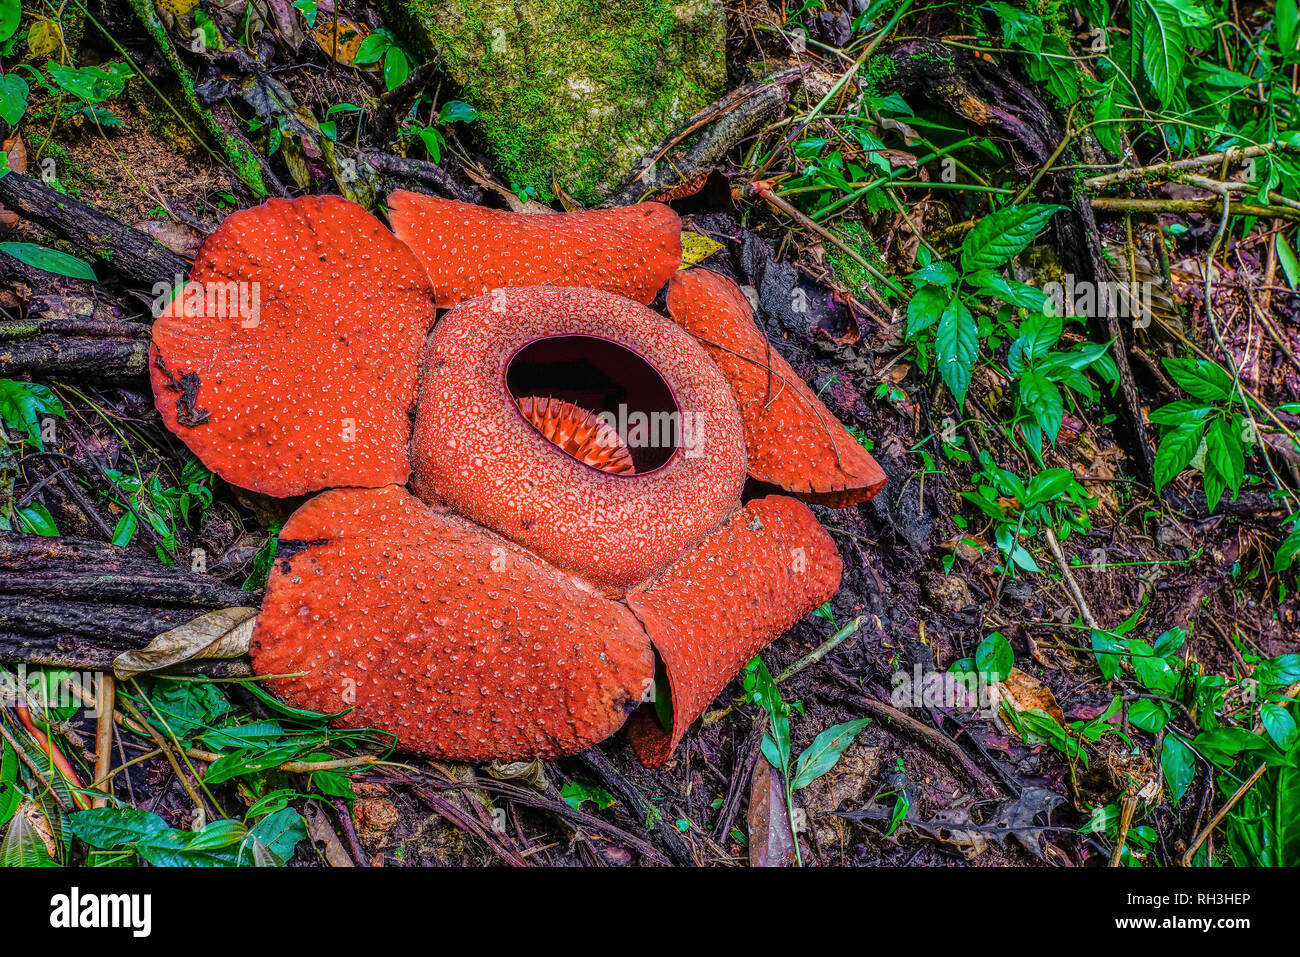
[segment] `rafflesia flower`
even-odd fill
[[[643,761],[657,765],[747,660],[836,591],[842,571],[838,550],[803,501],[778,494],[741,503],[747,473],[810,500],[842,505],[870,497],[884,482],[878,466],[761,336],[742,293],[728,279],[703,270],[680,271],[680,221],[668,207],[651,203],[606,211],[546,215],[510,214],[400,191],[389,198],[392,232],[362,208],[336,196],[278,200],[230,216],[203,246],[186,288],[154,326],[150,368],[157,406],[166,423],[211,469],[236,486],[280,497],[317,492],[287,520],[251,645],[254,667],[288,703],[392,732],[405,749],[437,758],[470,760],[548,758],[583,750],[629,723],[629,737]],[[671,321],[646,307],[667,282]]]

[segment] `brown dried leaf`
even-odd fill
[[[794,859],[794,844],[781,776],[766,760],[758,760],[752,776],[748,816],[749,844],[749,862],[752,867],[783,867],[791,865]]]
[[[1040,710],[1047,713],[1064,728],[1065,722],[1063,713],[1052,692],[1037,679],[1017,668],[1013,667],[1007,677],[1001,684],[1001,693],[1004,699],[1014,707],[1017,712],[1032,710]]]
[[[204,658],[233,658],[246,654],[258,612],[256,608],[234,606],[208,612],[184,624],[159,635],[144,648],[123,653],[114,660],[114,673],[120,679],[125,680],[145,672],[158,670],[185,661]]]

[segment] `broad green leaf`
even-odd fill
[[[394,43],[394,36],[387,30],[379,29],[371,33],[362,41],[353,60],[353,65],[360,66],[378,63]]]
[[[0,77],[0,118],[11,126],[15,126],[26,112],[29,93],[29,84],[22,78],[11,73]]]
[[[163,818],[154,813],[134,808],[105,807],[96,809],[75,812],[67,818],[73,834],[94,848],[107,850],[132,845],[145,838],[168,831],[170,827]]]
[[[909,339],[938,322],[947,307],[952,295],[949,289],[932,285],[926,285],[916,290],[908,304],[906,335]]]
[[[1273,569],[1276,573],[1288,570],[1293,564],[1297,555],[1300,554],[1300,522],[1289,533],[1280,544],[1276,554]]]
[[[975,657],[976,666],[979,671],[989,676],[991,680],[1004,681],[1010,673],[1014,664],[1014,652],[1006,638],[1000,632],[993,632],[980,643],[976,650]]]
[[[1222,479],[1227,488],[1231,490],[1234,498],[1244,479],[1245,470],[1243,449],[1239,435],[1230,422],[1222,419],[1216,419],[1210,424],[1206,434],[1206,454],[1205,461],[1208,475],[1212,472]]]
[[[1195,755],[1182,739],[1171,733],[1165,735],[1161,746],[1160,763],[1163,778],[1170,791],[1170,804],[1177,805],[1194,779],[1196,768]]]
[[[1275,25],[1279,49],[1284,53],[1292,52],[1296,49],[1297,31],[1297,0],[1277,0],[1275,11]]]
[[[1177,10],[1161,0],[1134,0],[1132,7],[1132,23],[1133,35],[1140,43],[1142,66],[1162,105],[1170,102],[1178,88],[1186,58],[1186,40],[1183,24]]]
[[[961,264],[964,272],[969,273],[984,269],[992,269],[1003,265],[1029,245],[1056,212],[1066,207],[1058,205],[1029,204],[1002,209],[984,217],[968,234],[961,247]]]
[[[1131,724],[1150,733],[1156,733],[1164,728],[1170,717],[1169,706],[1164,702],[1158,700],[1143,698],[1133,703],[1128,712],[1128,717]]]
[[[1157,494],[1189,465],[1199,449],[1204,428],[1202,423],[1194,422],[1166,433],[1160,442],[1154,462],[1154,476]]]
[[[306,824],[301,814],[293,808],[283,808],[258,821],[249,833],[258,842],[262,844],[278,859],[283,862],[292,858],[298,844],[307,838]]]
[[[1177,384],[1195,398],[1207,401],[1226,400],[1234,394],[1235,390],[1231,376],[1214,363],[1203,360],[1176,358],[1162,360],[1165,369]]]
[[[0,868],[21,867],[51,867],[56,866],[50,856],[48,848],[22,808],[10,820],[3,840],[0,840]]]
[[[1169,426],[1178,426],[1191,425],[1198,421],[1203,420],[1213,407],[1196,400],[1178,400],[1160,407],[1151,412],[1149,416],[1151,422],[1158,425]]]
[[[948,304],[941,317],[936,334],[936,346],[941,376],[953,395],[959,408],[964,407],[964,400],[970,384],[973,369],[978,353],[977,325],[972,314],[960,297],[954,297]]]
[[[65,413],[61,402],[57,396],[48,386],[0,378],[0,421],[9,429],[25,432],[29,444],[40,450],[45,451],[41,435],[41,416],[65,417]]]
[[[830,771],[847,748],[870,722],[870,717],[846,722],[827,729],[819,734],[809,747],[796,760],[791,785],[791,790],[798,790]]]
[[[1127,653],[1127,646],[1125,642],[1103,631],[1093,630],[1091,634],[1091,646],[1099,668],[1104,678],[1108,681],[1114,680],[1121,673],[1121,665]]]
[[[97,281],[97,277],[91,265],[79,258],[57,250],[31,243],[13,242],[0,242],[0,251],[30,266],[52,273],[82,280]]]
[[[471,105],[461,100],[452,100],[445,103],[439,111],[439,122],[444,123],[460,122],[469,123],[478,118],[478,111]]]
[[[1300,290],[1300,262],[1292,245],[1292,241],[1279,232],[1275,237],[1275,245],[1278,261],[1282,266],[1287,278],[1288,283],[1293,290]]]
[[[1063,399],[1058,387],[1039,372],[1029,368],[1018,381],[1020,396],[1024,405],[1033,415],[1039,425],[1050,441],[1054,444],[1063,418]]]
[[[1297,723],[1287,708],[1282,704],[1271,702],[1265,702],[1260,709],[1260,720],[1267,733],[1277,746],[1282,749],[1287,749],[1294,743],[1297,729]],[[1295,810],[1300,811],[1300,807]]]
[[[21,18],[21,5],[19,0],[0,0],[0,44],[7,41],[15,34]]]

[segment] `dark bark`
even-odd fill
[[[148,287],[163,282],[172,284],[177,276],[187,276],[190,264],[151,237],[72,197],[54,190],[20,173],[12,171],[0,178],[0,205],[66,239],[81,251],[102,261],[129,279]]]
[[[61,374],[79,374],[114,379],[146,375],[148,339],[66,337],[55,335],[42,335],[35,339],[13,342],[0,342],[0,376],[9,377],[20,374],[31,374],[46,377]]]
[[[179,626],[212,609],[260,602],[260,594],[242,591],[209,576],[158,563],[108,544],[74,539],[52,539],[0,531],[0,661],[90,669],[109,669],[118,653],[146,646],[157,634]],[[194,662],[178,670],[219,676],[251,674],[246,661]]]

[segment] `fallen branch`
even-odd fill
[[[11,171],[0,177],[0,205],[64,238],[80,250],[104,262],[129,279],[148,287],[161,283],[173,284],[176,277],[189,274],[189,263],[146,234],[123,224],[112,217],[72,197],[54,190],[18,172]]]

